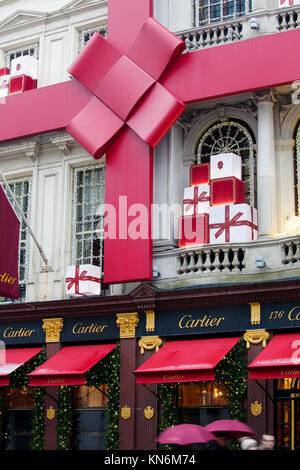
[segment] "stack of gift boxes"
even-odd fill
[[[232,153],[212,155],[209,163],[192,165],[190,169],[190,186],[184,189],[183,210],[183,215],[180,219],[178,239],[180,247],[207,244],[217,244],[249,242],[257,237],[257,210],[245,202],[245,184],[241,178],[241,157]]]
[[[36,88],[37,84],[37,67],[38,63],[37,59],[29,55],[25,55],[16,58],[11,61],[11,65],[10,69],[6,67],[0,69],[0,98],[19,93]]]

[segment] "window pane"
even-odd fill
[[[200,26],[207,23],[211,23],[219,21],[223,21],[241,16],[246,14],[252,11],[252,0],[196,0],[195,3],[196,13],[195,11],[195,16],[197,20],[196,27],[199,23]]]
[[[213,382],[202,382],[198,383],[193,383],[183,384],[179,385],[179,389],[178,402],[179,407],[224,407],[228,406],[228,391],[224,385]]]
[[[76,409],[99,408],[108,407],[107,389],[108,389],[107,385],[103,385],[98,387],[103,392],[100,392],[95,386],[89,386],[83,385],[74,387],[74,408]]]
[[[99,212],[99,206],[105,202],[105,168],[104,163],[90,167],[79,168],[74,170],[74,194],[73,199],[74,203],[73,214],[73,236],[72,259],[73,264],[91,264],[103,267],[103,217]]]

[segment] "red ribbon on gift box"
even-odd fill
[[[207,191],[204,191],[199,194],[199,189],[196,185],[196,187],[194,187],[194,199],[185,199],[183,200],[183,204],[187,204],[186,210],[190,210],[193,206],[194,207],[194,211],[193,215],[197,215],[197,206],[198,202],[205,202],[210,200],[209,195],[207,195]]]
[[[85,294],[80,294],[79,291],[79,282],[82,281],[90,281],[99,283],[101,282],[99,278],[87,275],[88,271],[84,270],[80,273],[79,274],[80,266],[76,264],[75,271],[75,276],[73,279],[72,277],[66,278],[66,282],[68,283],[67,288],[69,291],[75,284],[75,294],[77,294],[85,296]]]
[[[239,220],[243,214],[243,212],[239,212],[230,219],[230,206],[226,204],[225,209],[225,219],[224,223],[220,222],[221,223],[210,224],[208,228],[213,229],[217,228],[219,229],[215,234],[216,239],[220,237],[225,230],[225,241],[226,243],[230,242],[230,228],[236,226],[247,226],[251,227],[252,231],[252,240],[254,237],[254,230],[258,231],[257,230],[257,226],[253,222],[253,207],[251,207],[251,221],[245,220]]]

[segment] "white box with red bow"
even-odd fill
[[[248,204],[234,204],[230,205],[224,205],[214,206],[210,208],[209,232],[210,242],[212,244],[237,243],[249,242],[257,238],[257,210]]]
[[[227,177],[234,177],[241,180],[241,168],[242,170],[241,157],[233,153],[222,154],[212,155],[210,159],[210,179],[212,180]]]
[[[66,294],[74,296],[91,296],[100,295],[101,289],[101,271],[100,267],[89,264],[79,265],[68,266],[66,276]]]
[[[192,186],[184,188],[183,211],[183,216],[194,215],[204,213],[208,214],[210,209],[210,188],[209,184],[203,184],[196,186]]]

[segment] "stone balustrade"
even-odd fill
[[[162,288],[169,288],[170,284],[176,287],[199,284],[210,284],[229,283],[237,281],[242,282],[253,282],[264,280],[281,279],[298,276],[300,272],[300,236],[282,237],[263,237],[249,243],[235,244],[213,245],[194,246],[182,248],[176,248],[163,251],[154,249],[154,264],[159,274],[154,281]],[[258,263],[263,260],[265,264]]]
[[[228,20],[206,24],[183,31],[175,32],[177,36],[184,40],[187,46],[185,52],[189,52],[215,46],[220,45],[269,34],[273,34],[282,31],[292,30],[300,27],[300,6],[290,6],[286,8],[279,8],[275,10],[269,11],[268,10],[250,13],[249,14]],[[250,23],[251,19],[256,19],[259,25],[258,29],[253,28]]]

